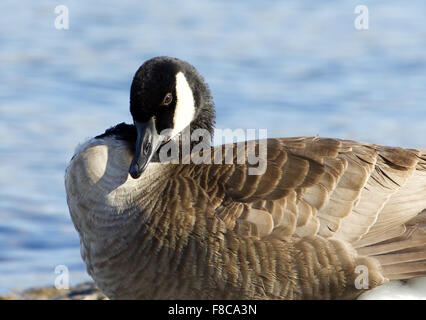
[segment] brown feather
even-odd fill
[[[80,235],[82,251],[88,270],[100,288],[111,298],[190,299],[287,299],[354,298],[366,289],[356,289],[356,266],[363,265],[369,269],[369,290],[389,280],[425,275],[426,237],[424,233],[426,213],[419,214],[426,206],[426,152],[385,147],[335,139],[300,137],[267,140],[267,165],[265,173],[256,176],[248,174],[249,164],[215,164],[209,165],[151,164],[139,180],[132,180],[127,173],[132,155],[131,149],[122,142],[111,139],[96,140],[84,147],[71,161],[66,174],[67,199],[73,221]],[[212,158],[218,155],[219,146],[212,151]]]

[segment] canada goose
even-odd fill
[[[70,214],[81,240],[81,253],[89,273],[103,292],[112,299],[350,299],[391,279],[405,279],[426,275],[426,211],[421,213],[426,206],[426,151],[382,146],[345,140],[308,137],[267,139],[267,166],[263,174],[249,174],[250,163],[205,164],[162,162],[158,160],[162,143],[171,139],[182,139],[179,135],[188,125],[191,131],[201,128],[213,133],[215,112],[213,101],[206,83],[193,66],[181,60],[165,57],[157,57],[145,62],[135,74],[130,92],[130,109],[135,125],[120,124],[79,146],[66,171],[65,183]],[[218,154],[220,147],[214,147],[211,157]],[[159,135],[165,129],[169,129],[169,135]],[[234,143],[234,159],[238,150]]]

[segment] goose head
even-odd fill
[[[215,118],[214,106],[209,88],[203,78],[193,66],[186,62],[175,58],[165,57],[156,57],[145,62],[136,72],[131,86],[130,97],[130,110],[137,133],[134,156],[129,169],[132,178],[137,179],[144,171],[153,157],[158,151],[162,144],[177,136],[185,129],[189,127],[190,132],[197,129],[206,129],[212,137]]]

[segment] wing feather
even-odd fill
[[[303,237],[316,235],[347,241],[357,246],[372,243],[383,239],[382,232],[388,232],[393,235],[399,235],[403,230],[403,224],[426,207],[426,157],[424,152],[417,150],[387,147],[344,140],[313,137],[267,139],[267,170],[261,175],[248,175],[249,164],[205,165],[196,175],[204,177],[199,182],[210,186],[209,194],[216,204],[217,215],[222,218],[231,229],[238,227],[242,232],[261,237],[272,236],[290,236]],[[237,158],[237,144],[233,144],[234,163]],[[246,232],[249,224],[253,225],[249,229],[254,231]],[[214,178],[214,188],[211,182]]]

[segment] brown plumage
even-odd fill
[[[267,168],[263,175],[247,175],[248,165],[221,164],[197,165],[150,164],[143,180],[134,180],[127,175],[132,153],[126,142],[106,138],[92,141],[72,160],[66,175],[69,207],[73,220],[81,235],[83,254],[89,272],[110,298],[247,299],[310,299],[353,298],[363,292],[355,287],[356,265],[366,265],[369,271],[369,287],[373,288],[389,279],[405,279],[426,274],[426,214],[418,214],[426,205],[426,152],[386,147],[334,139],[308,138],[268,139]]]
[[[248,162],[236,164],[237,144],[232,145],[234,164],[178,164],[151,162],[139,179],[132,179],[128,172],[135,153],[132,139],[118,139],[112,134],[91,140],[81,147],[71,161],[65,176],[68,204],[73,222],[80,235],[82,254],[89,273],[108,297],[124,299],[350,299],[391,279],[405,279],[426,275],[426,212],[421,213],[426,207],[426,151],[388,147],[345,140],[308,137],[267,139],[267,165],[264,174],[250,175]],[[365,267],[368,272],[368,288],[357,288],[358,266]],[[220,146],[212,149],[211,158],[218,156]]]

